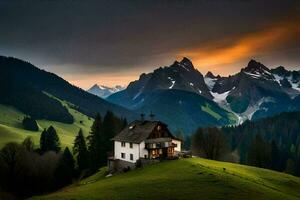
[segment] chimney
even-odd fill
[[[155,116],[152,112],[153,111],[151,111],[149,116],[151,120],[152,121],[153,121]]]
[[[145,117],[145,114],[143,113],[140,114],[141,120],[142,121],[144,121]]]

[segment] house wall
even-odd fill
[[[140,145],[138,144],[133,143],[133,147],[131,149],[130,147],[130,143],[126,142],[124,147],[121,146],[121,142],[117,141],[115,141],[114,144],[114,155],[115,159],[118,159],[134,163],[141,157],[145,158],[144,157],[144,155],[148,155],[148,153],[146,149],[143,148],[145,148],[145,144],[143,141]],[[121,157],[121,153],[125,153],[125,159]],[[130,160],[130,154],[133,154],[133,160]]]
[[[181,141],[172,139],[172,143],[178,144],[176,145],[178,146],[174,148],[174,151],[180,152],[181,150]]]
[[[140,150],[140,158],[145,158],[145,154],[146,155],[148,159],[148,151],[149,150],[145,149],[145,142],[141,142],[139,146]]]

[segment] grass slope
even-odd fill
[[[70,199],[79,200],[90,199],[88,200],[103,199],[174,199],[244,199],[269,199],[267,200],[276,199],[281,200],[300,199],[300,178],[285,174],[269,170],[229,163],[208,160],[197,158],[183,159],[173,161],[168,161],[140,169],[106,178],[105,179],[103,171],[102,171],[78,185],[74,185],[52,194],[30,198],[33,200],[41,199],[48,200],[65,200]]]
[[[62,146],[72,146],[75,136],[78,132],[81,127],[85,135],[87,135],[93,122],[93,119],[89,118],[85,115],[71,108],[66,102],[62,102],[67,108],[69,112],[74,118],[74,124],[67,124],[53,121],[43,120],[36,120],[40,128],[39,132],[28,131],[23,129],[22,124],[22,120],[25,114],[19,111],[12,107],[3,105],[0,104],[0,148],[4,146],[8,142],[22,142],[27,136],[31,136],[34,140],[37,145],[39,142],[40,134],[44,128],[48,128],[51,124],[55,128],[59,136]],[[79,122],[82,121],[82,123]]]

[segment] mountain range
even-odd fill
[[[115,93],[125,89],[125,87],[118,85],[117,85],[114,87],[110,87],[102,85],[94,84],[91,88],[86,91],[97,96],[102,97],[100,98],[105,98]]]
[[[198,127],[209,126],[222,126],[239,124],[248,119],[254,120],[275,115],[282,112],[300,110],[300,71],[290,71],[281,66],[272,70],[257,61],[252,60],[236,74],[226,77],[219,76],[209,72],[204,76],[196,69],[191,61],[187,58],[175,62],[169,66],[161,67],[148,74],[141,74],[138,80],[132,81],[125,90],[121,87],[111,88],[95,85],[87,92],[69,83],[55,74],[41,70],[29,63],[15,58],[0,56],[0,104],[11,106],[36,119],[44,119],[66,123],[73,123],[73,117],[61,103],[61,101],[68,102],[73,109],[88,116],[93,117],[98,112],[103,115],[108,109],[121,117],[126,117],[129,121],[138,118],[138,114],[155,114],[154,118],[166,122],[172,131],[182,131],[186,134],[192,134]]]
[[[300,71],[288,71],[283,67],[279,67],[275,69],[270,69],[264,65],[252,59],[246,67],[242,68],[240,72],[231,76],[226,77],[216,76],[213,73],[209,72],[204,76],[196,69],[188,58],[183,58],[180,62],[176,61],[169,66],[159,68],[148,74],[142,74],[138,80],[131,82],[125,90],[113,94],[106,99],[114,103],[137,112],[152,112],[156,114],[157,118],[164,120],[174,129],[182,129],[186,132],[190,133],[196,130],[199,126],[239,124],[248,119],[254,120],[265,117],[274,115],[286,111],[300,110]]]

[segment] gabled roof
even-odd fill
[[[140,143],[148,138],[150,134],[158,124],[164,125],[162,122],[158,121],[144,121],[136,120],[131,123],[125,128],[117,135],[111,140],[129,142],[136,143]]]

